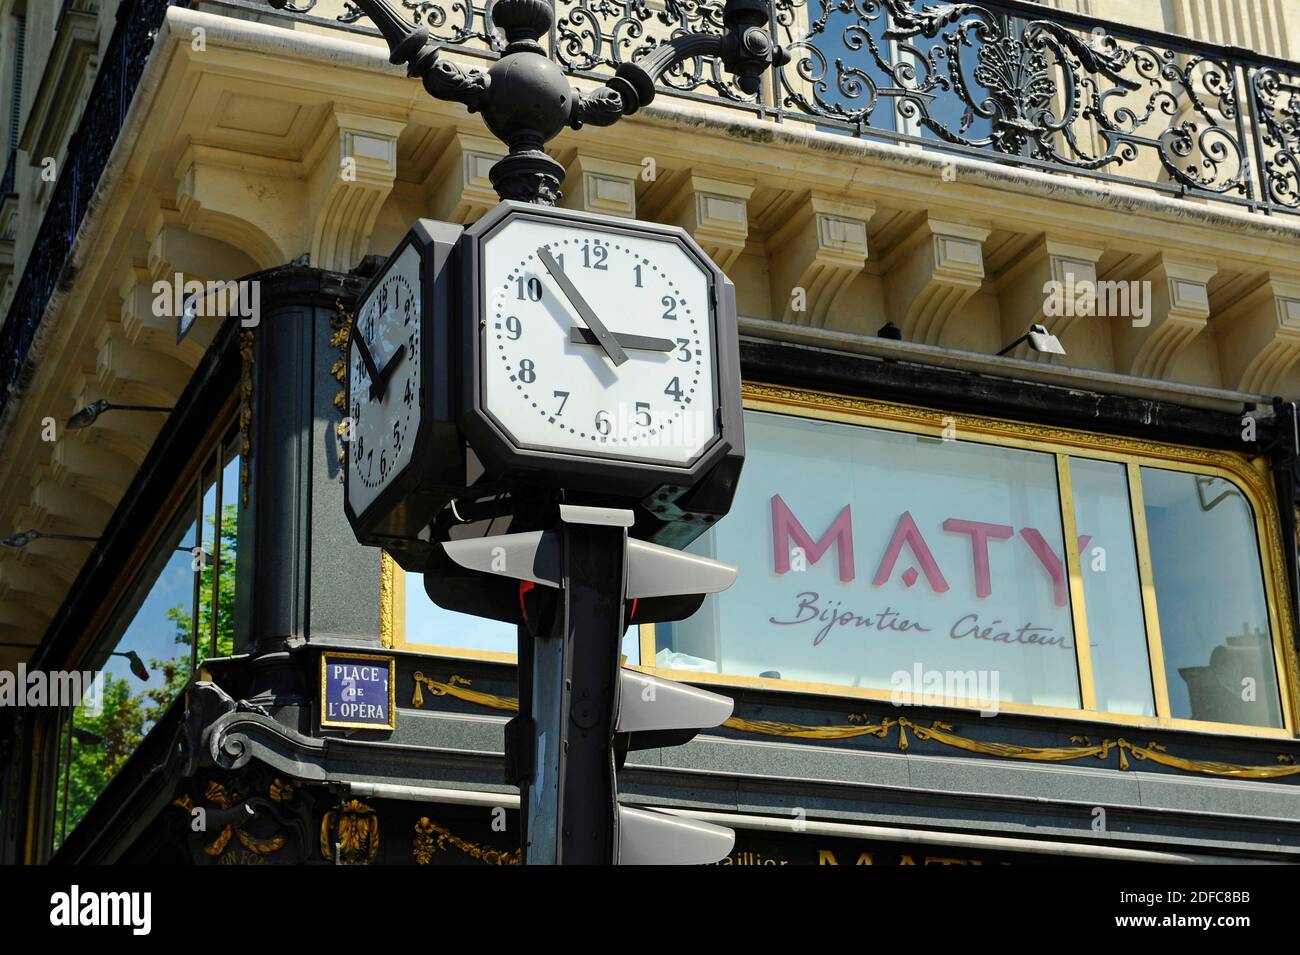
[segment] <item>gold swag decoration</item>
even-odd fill
[[[522,850],[517,848],[512,852],[481,846],[463,839],[426,817],[421,817],[415,825],[415,834],[412,851],[418,865],[429,865],[436,851],[445,851],[449,845],[485,864],[492,865],[522,865]]]
[[[1276,779],[1300,774],[1300,768],[1290,756],[1278,754],[1276,765],[1254,766],[1217,761],[1188,759],[1169,754],[1165,746],[1154,741],[1143,746],[1124,738],[1104,739],[1095,743],[1082,736],[1071,737],[1074,747],[1035,747],[1006,743],[975,740],[955,733],[951,724],[934,721],[927,728],[904,717],[883,719],[873,724],[865,714],[849,714],[848,724],[818,726],[731,717],[721,725],[726,728],[750,734],[817,740],[846,739],[868,735],[886,739],[894,729],[898,731],[898,749],[905,752],[909,749],[908,729],[920,740],[935,742],[968,752],[1007,759],[1047,762],[1067,762],[1092,757],[1103,761],[1116,752],[1120,771],[1130,770],[1129,754],[1138,761],[1149,761],[1178,770],[1220,777],[1246,779]],[[443,684],[416,671],[412,705],[418,708],[424,705],[422,686],[435,696],[450,696],[497,710],[518,712],[518,699],[490,694],[470,689],[472,681],[454,674]]]

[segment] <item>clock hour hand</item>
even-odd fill
[[[373,399],[374,393],[374,385],[379,376],[379,370],[369,349],[365,340],[364,335],[358,333],[353,337],[357,344],[364,365],[371,380],[371,396]]]
[[[659,352],[672,352],[676,347],[675,343],[667,339],[620,333],[612,333],[612,336],[621,347],[627,350],[637,350]],[[577,344],[597,345],[600,343],[596,334],[589,328],[575,326],[570,329],[570,343]]]
[[[382,400],[386,394],[388,382],[399,363],[405,357],[406,345],[401,344],[385,365],[383,369],[379,371],[372,381],[370,392],[370,396],[372,400],[377,397]]]
[[[565,274],[559,264],[545,246],[537,248],[538,256],[563,293],[595,336],[598,343],[616,367],[628,361],[628,356],[614,336],[611,334]]]

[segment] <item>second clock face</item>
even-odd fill
[[[484,306],[481,317],[483,405],[519,447],[686,466],[716,437],[715,386],[716,370],[710,271],[673,238],[590,224],[522,217],[509,220],[485,240],[481,277]]]
[[[409,463],[421,413],[421,322],[420,251],[413,245],[408,245],[376,283],[370,295],[359,305],[349,349],[349,413],[353,422],[353,433],[348,452],[348,495],[354,511],[361,514]]]

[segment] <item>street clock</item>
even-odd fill
[[[461,227],[422,219],[414,226],[372,280],[358,302],[347,348],[346,391],[345,511],[356,535],[361,542],[398,548],[419,546],[419,535],[465,481],[465,452],[454,425],[455,379],[449,366],[457,319],[451,264]]]
[[[463,339],[461,428],[492,478],[637,500],[652,496],[647,508],[679,499],[730,459],[720,496],[729,504],[743,455],[734,286],[688,235],[680,228],[505,201],[468,229],[462,239],[462,297],[470,331]]]

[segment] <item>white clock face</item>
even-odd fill
[[[709,271],[677,243],[668,238],[603,230],[597,225],[516,217],[486,239],[483,250],[482,378],[484,407],[520,447],[682,466],[688,464],[716,438],[715,364]]]
[[[348,496],[354,513],[361,514],[409,463],[421,412],[421,330],[420,253],[414,245],[407,246],[358,309],[349,350],[349,412],[353,425],[348,451]]]

